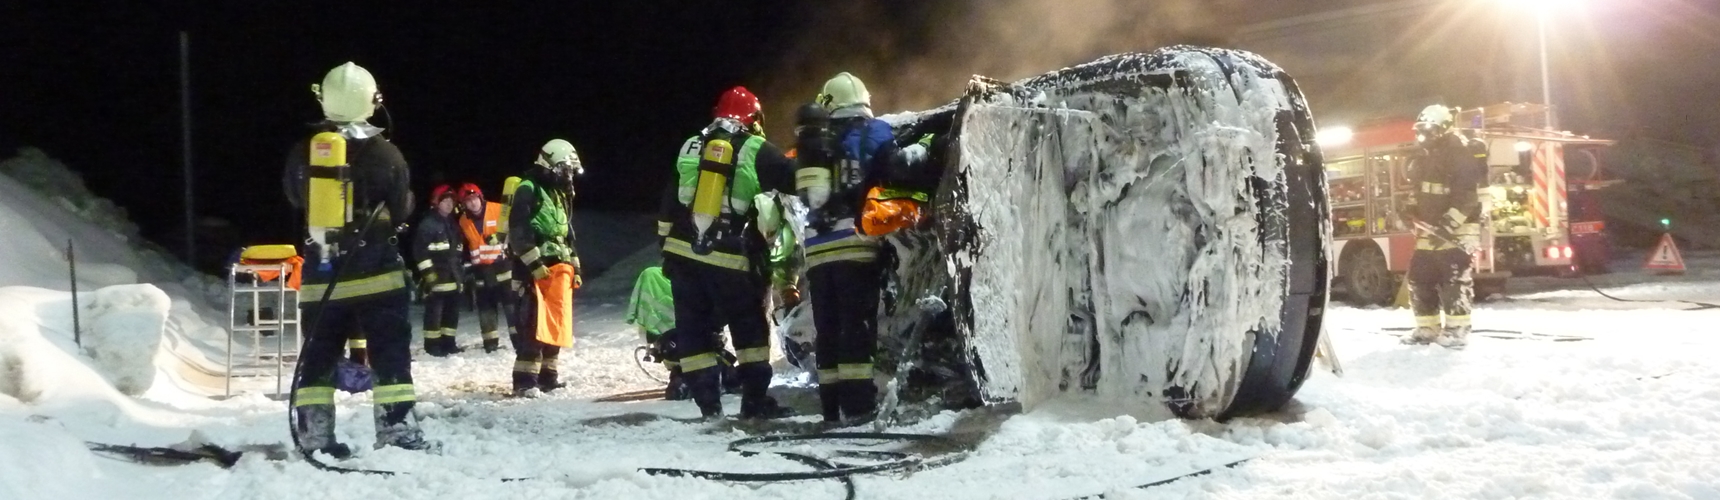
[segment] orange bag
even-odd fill
[[[300,290],[303,258],[298,256],[293,256],[284,260],[290,267],[287,286],[294,290]],[[277,271],[260,270],[255,272],[261,282],[269,282],[279,278],[281,273]],[[278,264],[283,262],[283,260],[270,260],[241,258],[239,263],[247,265],[257,265]]]
[[[573,346],[573,295],[575,271],[572,265],[562,263],[548,267],[549,277],[534,281],[537,302],[536,339],[544,343],[565,348]]]
[[[874,187],[869,190],[861,212],[861,230],[863,234],[871,236],[884,235],[905,228],[915,226],[921,219],[920,203],[924,200],[924,194],[895,190],[887,190],[881,187]]]

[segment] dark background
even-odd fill
[[[1346,124],[1385,114],[1410,114],[1432,100],[1467,106],[1540,99],[1533,25],[1522,0],[1182,0],[1149,2],[1130,0],[761,1],[714,3],[646,0],[634,2],[179,2],[173,3],[11,2],[0,7],[0,158],[25,145],[40,147],[81,173],[92,190],[128,209],[147,236],[174,250],[183,247],[178,32],[190,32],[196,213],[232,223],[225,239],[206,239],[202,257],[222,257],[236,244],[300,239],[278,185],[283,155],[321,114],[308,87],[342,62],[354,61],[377,76],[389,113],[372,119],[398,143],[413,166],[415,192],[424,195],[436,181],[474,181],[489,192],[528,166],[538,145],[561,136],[577,145],[588,169],[576,203],[581,210],[645,211],[653,208],[678,143],[706,123],[716,95],[733,85],[746,85],[765,99],[771,138],[788,135],[790,113],[836,71],[850,70],[869,82],[878,112],[931,108],[958,95],[969,74],[1014,79],[1079,63],[1101,55],[1187,42],[1257,50],[1301,80],[1324,124]],[[1712,0],[1589,0],[1554,13],[1550,41],[1556,104],[1567,128],[1585,133],[1638,135],[1711,149],[1720,143],[1720,3]]]

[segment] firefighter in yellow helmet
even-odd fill
[[[312,242],[301,253],[307,260],[300,296],[302,325],[308,335],[293,382],[292,407],[296,445],[302,450],[321,451],[342,459],[350,454],[350,448],[336,441],[333,377],[348,332],[362,331],[369,336],[368,355],[374,374],[373,400],[377,447],[392,446],[414,450],[435,450],[440,444],[425,439],[412,414],[415,401],[410,352],[411,328],[408,318],[410,295],[404,275],[405,264],[396,243],[397,228],[413,211],[408,185],[408,166],[400,151],[367,121],[382,100],[375,80],[368,71],[350,62],[333,69],[313,88],[326,119],[289,153],[284,176],[288,201],[305,215]],[[343,212],[350,216],[343,221],[337,216]],[[325,215],[336,214],[333,224]]]
[[[861,213],[894,179],[937,178],[926,167],[932,140],[930,134],[907,146],[898,146],[891,125],[872,116],[871,95],[861,80],[845,71],[827,81],[817,101],[828,114],[827,122],[815,113],[803,113],[797,148],[796,188],[810,209],[806,242],[807,283],[816,331],[816,361],[823,418],[830,423],[862,421],[875,417],[877,390],[873,377],[873,354],[877,345],[876,319],[882,285],[881,252],[883,243],[878,234],[869,234]],[[922,192],[902,195],[925,201]]]
[[[1457,133],[1452,109],[1442,105],[1431,105],[1421,112],[1414,127],[1420,147],[1411,157],[1408,172],[1410,183],[1415,189],[1405,210],[1414,220],[1416,246],[1408,274],[1412,308],[1416,319],[1416,328],[1402,340],[1408,344],[1436,343],[1447,348],[1464,348],[1470,330],[1473,295],[1472,256],[1479,246],[1480,205],[1477,191],[1485,176],[1485,152]]]

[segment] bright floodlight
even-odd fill
[[[1331,147],[1340,146],[1348,143],[1353,138],[1353,130],[1347,127],[1324,127],[1319,130],[1316,135],[1316,139],[1319,145],[1323,147]]]
[[[1515,144],[1516,151],[1521,152],[1527,152],[1533,150],[1533,144],[1529,142],[1525,141],[1520,141]]]

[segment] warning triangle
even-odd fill
[[[1673,239],[1670,234],[1664,234],[1655,250],[1650,255],[1648,261],[1644,264],[1644,269],[1666,272],[1674,272],[1681,273],[1685,271],[1685,265]]]

